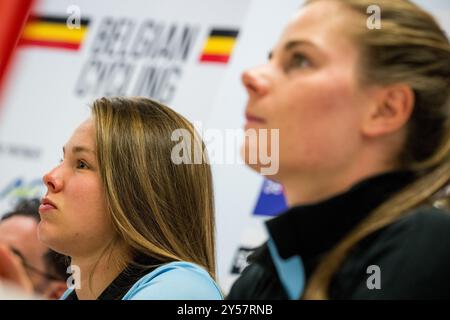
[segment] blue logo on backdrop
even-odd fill
[[[279,184],[275,182],[266,179],[263,184],[256,206],[253,213],[254,215],[271,216],[275,216],[281,213],[287,209],[287,204],[283,192],[283,187]]]
[[[0,201],[7,201],[8,205],[14,207],[21,199],[28,198],[32,198],[41,197],[45,192],[45,186],[43,183],[41,178],[28,181],[20,177],[18,177],[9,182],[6,186],[2,187],[0,185]]]

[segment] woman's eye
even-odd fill
[[[87,164],[83,161],[82,160],[78,160],[77,163],[77,168],[80,169],[86,169],[88,168]]]
[[[305,55],[298,53],[292,56],[288,64],[287,69],[288,70],[292,68],[306,68],[311,67],[311,62]]]

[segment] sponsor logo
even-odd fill
[[[250,254],[254,251],[254,248],[244,247],[239,247],[237,250],[232,263],[231,274],[240,274],[245,268],[248,264],[247,259]]]
[[[22,199],[36,198],[40,198],[45,192],[45,186],[43,183],[41,178],[28,181],[20,177],[14,179],[10,182],[4,187],[0,189],[0,201],[6,201],[8,207],[13,207]]]
[[[283,187],[279,184],[275,182],[266,179],[263,183],[259,197],[253,213],[254,215],[271,216],[275,216],[281,213],[287,209],[287,205],[283,191]]]

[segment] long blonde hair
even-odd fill
[[[92,106],[92,112],[96,133],[96,151],[101,177],[104,187],[107,206],[113,225],[117,232],[119,244],[128,250],[122,263],[133,263],[133,256],[142,255],[152,257],[163,263],[174,261],[185,261],[195,263],[203,267],[215,279],[215,233],[212,177],[209,165],[205,160],[198,164],[177,164],[173,162],[171,156],[173,148],[178,142],[171,139],[172,133],[178,129],[186,130],[193,139],[180,142],[188,145],[185,150],[205,150],[205,147],[191,123],[170,108],[150,99],[138,97],[128,98],[117,97],[97,99]]]
[[[413,170],[416,174],[417,179],[377,208],[362,222],[339,242],[321,261],[309,280],[303,299],[328,299],[329,287],[333,277],[354,246],[360,241],[372,233],[398,220],[420,205],[431,202],[435,196],[450,180],[450,61],[450,47],[448,39],[432,16],[408,0],[328,0],[342,3],[346,8],[360,13],[359,27],[350,34],[360,51],[359,75],[363,84],[381,84],[404,83],[410,86],[415,96],[414,110],[407,125],[408,133],[399,161],[401,169]],[[367,9],[371,5],[378,5],[381,9],[381,29],[370,29],[366,27]],[[307,0],[307,5],[320,0]]]

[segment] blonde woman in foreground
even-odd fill
[[[54,250],[70,257],[74,279],[79,275],[79,281],[61,297],[64,299],[221,299],[222,295],[215,281],[214,210],[211,172],[208,164],[175,164],[171,157],[173,147],[178,143],[170,139],[176,129],[183,129],[192,137],[196,137],[192,124],[171,109],[154,101],[144,98],[100,98],[93,103],[92,116],[78,127],[63,148],[64,157],[60,164],[45,175],[44,180],[48,190],[39,209],[41,217],[38,232],[40,240]],[[203,142],[198,138],[190,141],[203,151]]]

